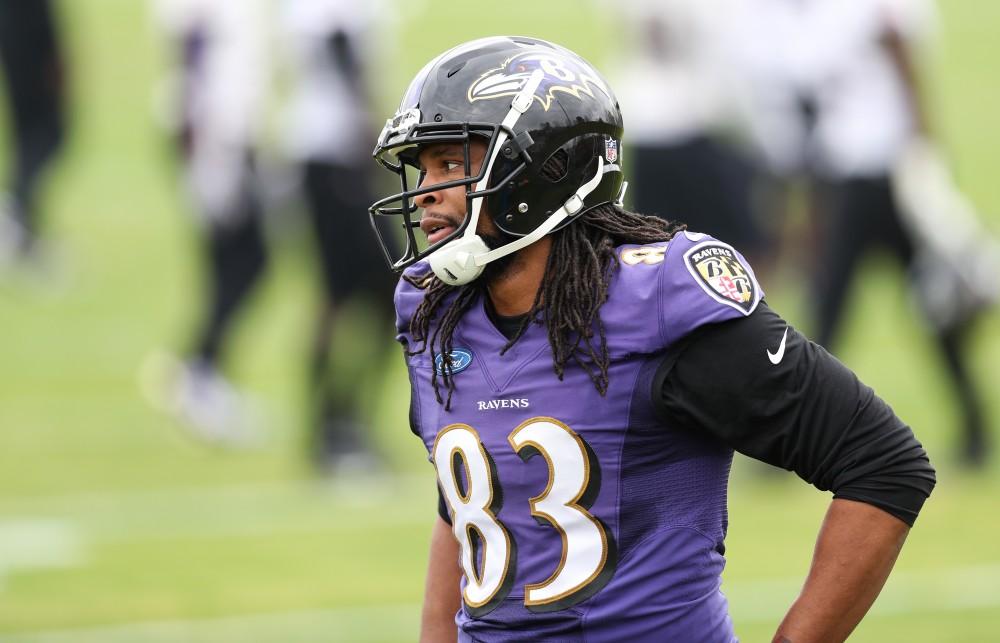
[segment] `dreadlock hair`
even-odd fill
[[[571,362],[584,369],[602,396],[607,392],[610,361],[603,322],[599,316],[599,310],[606,300],[611,279],[620,264],[614,248],[622,244],[646,244],[669,240],[685,226],[656,217],[630,212],[612,204],[604,204],[587,211],[569,225],[551,234],[552,246],[542,281],[531,308],[525,316],[519,328],[502,349],[501,354],[510,349],[532,323],[545,324],[552,352],[554,373],[562,380],[567,363]],[[427,275],[414,278],[406,277],[412,284],[425,290],[425,296],[410,322],[410,332],[414,340],[421,343],[408,355],[415,355],[430,349],[432,363],[436,363],[438,355],[442,355],[441,368],[432,368],[432,383],[437,401],[449,409],[455,387],[450,357],[453,335],[461,319],[481,295],[486,296],[483,279],[458,287],[450,286],[436,277]],[[564,172],[557,156],[543,167],[543,175],[557,181]],[[447,390],[447,398],[443,399],[440,388],[442,383]]]

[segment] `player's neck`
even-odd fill
[[[527,313],[533,305],[537,291],[541,286],[551,245],[551,237],[547,236],[517,252],[513,261],[503,272],[492,279],[487,285],[488,294],[495,311],[502,316],[513,316]]]

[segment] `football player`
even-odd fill
[[[45,171],[60,152],[65,135],[65,78],[59,31],[51,1],[39,0],[35,2],[0,2],[0,64],[6,84],[8,105],[11,122],[9,177],[6,188],[10,193],[0,205],[0,264],[17,262],[37,257],[37,240],[40,224],[37,208],[37,192]]]
[[[260,1],[156,0],[157,15],[177,52],[175,114],[171,121],[181,154],[184,187],[197,218],[204,256],[204,297],[184,363],[166,357],[172,375],[164,403],[198,439],[224,446],[246,445],[258,439],[255,416],[247,399],[223,372],[233,329],[264,276],[268,262],[263,206],[257,175],[259,140],[262,129],[267,86],[266,5]]]
[[[362,301],[370,311],[371,325],[388,332],[393,323],[392,296],[393,280],[381,264],[380,252],[365,219],[356,215],[365,211],[373,196],[370,186],[377,168],[357,163],[358,154],[368,151],[374,126],[370,118],[369,68],[364,63],[379,7],[370,1],[363,8],[345,0],[289,0],[281,4],[282,36],[290,55],[292,77],[287,123],[287,150],[301,174],[303,193],[313,228],[322,271],[324,293],[315,330],[310,365],[310,456],[322,471],[354,476],[360,470],[370,470],[376,461],[369,444],[371,433],[365,425],[365,396],[359,393],[382,375],[390,347],[383,343],[364,352],[366,360],[349,360],[332,349],[335,337],[351,327],[343,325],[343,310]],[[372,333],[370,344],[384,333]]]
[[[400,177],[402,190],[371,205],[371,218],[393,268],[404,273],[396,292],[399,340],[404,347],[412,389],[410,421],[436,469],[441,502],[433,531],[421,636],[423,641],[735,641],[720,576],[724,565],[728,474],[734,450],[790,470],[833,496],[803,590],[777,628],[776,640],[836,641],[845,639],[875,600],[936,477],[925,453],[909,427],[847,369],[768,308],[750,264],[725,242],[623,209],[622,122],[618,103],[603,76],[579,56],[554,44],[530,38],[493,37],[463,44],[437,57],[419,72],[377,141],[375,159]]]

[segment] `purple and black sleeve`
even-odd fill
[[[668,350],[653,382],[653,399],[661,418],[672,425],[709,433],[742,454],[791,471],[821,490],[832,490],[835,497],[870,503],[912,525],[935,484],[935,473],[924,450],[912,431],[872,389],[860,382],[856,375],[820,346],[808,340],[763,303],[748,317],[702,326]],[[787,328],[783,355],[778,346]]]

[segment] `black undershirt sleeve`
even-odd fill
[[[763,303],[747,317],[702,327],[667,351],[652,384],[654,404],[663,421],[694,431],[710,433],[742,454],[791,471],[821,490],[833,490],[834,497],[867,502],[912,525],[922,505],[935,485],[935,472],[911,429],[894,414],[890,407],[834,357],[796,331]],[[782,353],[782,337],[788,329]]]

